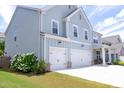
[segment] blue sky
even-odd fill
[[[93,27],[94,31],[100,32],[101,33],[105,36],[115,35],[119,34],[124,42],[124,36],[123,38],[124,34],[124,5],[106,6],[108,5],[103,6],[91,5],[83,5],[83,8],[91,23]],[[7,26],[9,23],[15,9],[15,6],[9,6],[5,5],[7,6],[0,6],[0,32],[4,32],[5,31]]]

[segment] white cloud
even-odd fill
[[[91,17],[101,14],[99,15],[103,14],[108,11],[118,6],[96,6],[94,10],[89,14],[89,18],[91,18]]]
[[[124,9],[122,9],[118,15],[117,13],[117,17],[124,17]]]
[[[115,25],[117,26],[112,26],[111,28],[105,29],[103,31],[99,31],[103,34],[106,34],[112,32],[116,30],[124,27],[124,22],[120,24]]]
[[[109,17],[111,18],[108,18],[102,21],[103,22],[98,22],[94,27],[94,28],[96,31],[100,31],[104,29],[102,28],[104,28],[111,25],[116,23],[118,21],[113,17]]]
[[[2,6],[0,6],[0,16],[2,16],[4,20],[7,24],[9,23],[13,14],[15,7],[16,6],[12,6],[4,5]]]
[[[113,17],[108,18],[102,21],[97,23],[94,28],[94,30],[99,32],[103,34],[103,35],[107,34],[106,35],[114,31],[115,31],[124,27],[124,16],[123,18],[124,13],[124,9],[122,9],[118,14]],[[114,32],[114,33],[115,33],[116,32]]]

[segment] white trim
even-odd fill
[[[45,11],[47,11],[52,8],[56,6],[57,5],[49,5],[47,6],[43,8],[41,8]]]
[[[79,37],[78,31],[78,25],[73,24],[72,26],[73,34],[74,37],[77,38]],[[77,29],[77,37],[74,36],[74,27],[76,27]]]
[[[72,40],[69,38],[62,37],[49,34],[44,33],[45,37],[52,38],[52,39],[56,39],[64,41],[76,43],[81,44],[88,45],[92,45],[92,43],[86,43],[73,40]]]
[[[20,5],[16,6],[22,8],[35,11],[40,10],[42,10],[40,8],[36,8],[28,6]]]
[[[52,19],[51,22],[51,33],[55,35],[59,35],[59,21],[58,21],[54,19]],[[52,27],[53,29],[52,25],[53,27],[53,22],[57,23],[58,34],[54,34],[53,31]]]

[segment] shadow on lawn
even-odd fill
[[[38,74],[36,74],[32,72],[26,73],[19,71],[14,70],[9,68],[0,68],[0,72],[1,71],[12,73],[19,75],[25,75],[29,77],[34,76],[38,76],[45,75],[46,73],[50,73],[49,72]]]

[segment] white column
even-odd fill
[[[69,30],[69,22],[70,21],[66,20],[66,37],[69,38],[69,33],[70,35]]]
[[[102,53],[103,65],[106,65],[105,58],[105,48],[102,48]]]
[[[110,48],[108,49],[109,55],[109,63],[111,63],[111,49]]]
[[[44,61],[48,60],[47,59],[46,54],[47,51],[46,50],[46,36],[44,36]]]

